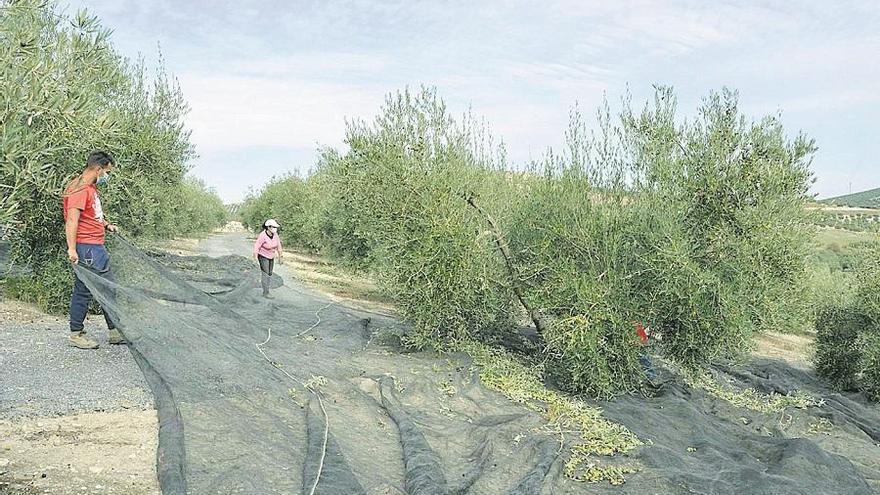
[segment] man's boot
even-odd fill
[[[86,349],[90,350],[98,348],[98,343],[88,338],[85,331],[80,331],[78,332],[71,332],[69,339],[69,344],[80,349]]]
[[[125,344],[126,341],[122,333],[118,329],[114,328],[109,330],[109,334],[108,343],[116,345],[121,344]]]

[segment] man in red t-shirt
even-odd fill
[[[105,219],[96,185],[101,185],[107,181],[114,164],[113,156],[103,151],[96,151],[89,154],[86,167],[81,175],[71,181],[65,190],[63,198],[63,208],[68,257],[72,263],[93,271],[104,277],[112,280],[109,263],[109,256],[104,246],[105,229],[115,233],[116,227]],[[74,272],[74,285],[70,308],[70,344],[80,349],[96,349],[99,344],[85,336],[84,321],[92,294],[80,278]],[[123,336],[105,309],[104,314],[109,331],[109,343],[114,344],[126,343]]]

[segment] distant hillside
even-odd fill
[[[880,188],[876,188],[860,192],[827,199],[821,201],[822,203],[834,205],[864,208],[880,208]]]

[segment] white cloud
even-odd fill
[[[538,90],[541,86],[545,88],[566,89],[576,88],[580,89],[593,90],[597,89],[602,90],[606,89],[609,83],[619,77],[619,73],[614,70],[600,66],[580,63],[540,62],[515,62],[501,68],[507,75],[516,78],[519,82],[534,85]]]
[[[577,47],[586,54],[596,55],[628,49],[633,56],[679,56],[696,50],[751,37],[771,27],[778,30],[790,25],[790,21],[784,13],[755,4],[742,4],[736,5],[714,2],[701,3],[681,2],[659,2],[648,0],[636,0],[616,2],[597,1],[587,2],[559,2],[551,5],[562,15],[576,18],[583,26],[584,37],[578,41]]]
[[[345,118],[366,118],[374,114],[383,100],[385,89],[338,83],[306,81],[291,78],[277,79],[248,76],[234,76],[184,73],[179,75],[180,84],[192,109],[187,118],[187,124],[193,131],[192,138],[199,149],[208,151],[249,146],[306,147],[318,144],[340,145],[344,136]]]
[[[851,76],[858,76],[861,81],[870,80],[873,85],[880,76],[880,65],[872,62],[880,51],[880,37],[875,33],[869,36],[860,36],[856,35],[799,39],[764,45],[760,53],[750,53],[736,64],[738,68],[764,77],[777,79],[797,76],[809,78],[830,77],[839,82],[841,77],[846,77],[849,82],[855,82]]]
[[[790,96],[774,101],[761,101],[744,106],[745,111],[754,115],[764,115],[781,111],[786,114],[805,112],[826,112],[831,113],[845,110],[855,106],[880,103],[880,92],[863,88],[853,88],[817,93],[808,95]]]
[[[380,73],[390,67],[394,61],[389,54],[341,52],[308,52],[301,53],[278,55],[273,55],[243,59],[233,63],[228,67],[228,72],[261,76],[279,76],[309,79],[325,79],[330,75],[334,76],[353,77]]]

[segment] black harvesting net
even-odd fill
[[[296,282],[273,275],[274,299],[261,298],[256,263],[240,256],[186,257],[141,251],[120,237],[110,243],[113,279],[78,266],[74,269],[120,326],[155,395],[160,422],[157,467],[163,494],[410,494],[723,493],[870,493],[880,478],[880,436],[876,408],[840,396],[810,414],[822,414],[863,442],[865,455],[851,461],[812,440],[754,428],[756,423],[767,429],[776,419],[736,411],[718,414],[718,401],[672,379],[651,397],[626,397],[604,405],[607,416],[626,425],[647,443],[626,461],[638,469],[623,487],[570,481],[562,474],[569,434],[549,431],[540,413],[483,387],[464,356],[403,352],[394,342],[407,329],[392,317],[324,297]],[[246,250],[241,234],[226,234]]]

